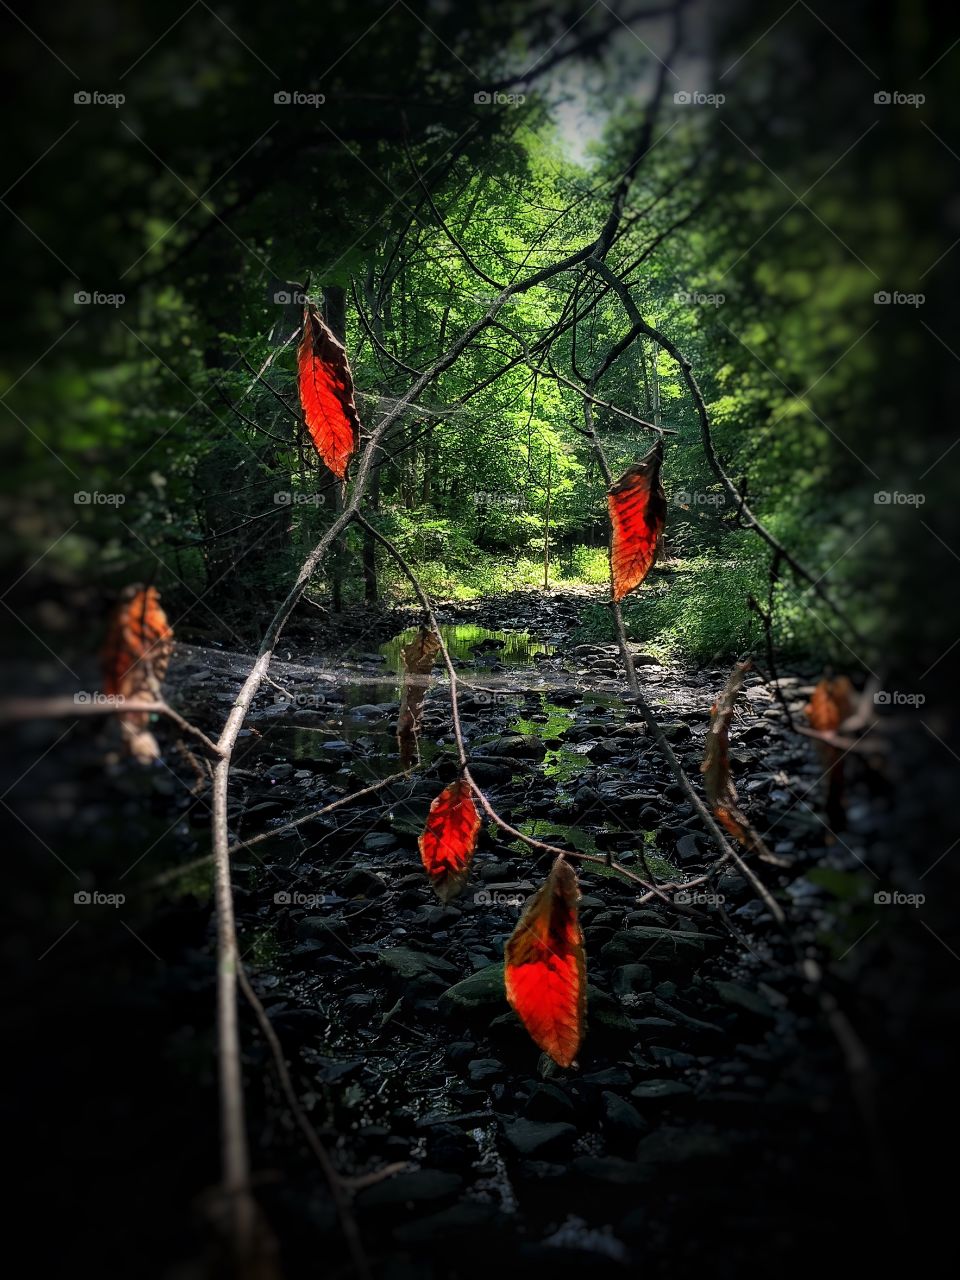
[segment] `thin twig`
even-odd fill
[[[253,989],[244,968],[241,964],[238,968],[238,980],[240,988],[253,1010],[265,1039],[271,1051],[281,1086],[291,1112],[321,1168],[333,1199],[356,1272],[360,1280],[370,1280],[371,1273],[352,1208],[350,1197],[335,1167],[303,1109],[294,1089],[281,1044],[262,1004]]]
[[[134,698],[124,700],[121,696],[104,697],[93,701],[76,702],[73,697],[16,699],[0,704],[0,723],[36,719],[56,719],[102,715],[122,715],[127,713],[142,712],[164,715],[185,732],[200,741],[212,755],[220,757],[220,748],[200,729],[188,721],[163,700]]]

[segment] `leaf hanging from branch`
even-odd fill
[[[708,800],[714,808],[729,801],[735,794],[730,774],[729,749],[729,731],[737,698],[752,664],[749,660],[737,663],[718,699],[710,709],[711,724],[706,737],[704,758],[700,767]]]
[[[821,733],[835,734],[855,710],[855,696],[851,681],[845,676],[823,678],[816,686],[804,711],[811,728]],[[833,827],[845,824],[845,796],[844,751],[825,742],[817,741],[818,750],[826,767],[827,785],[825,807],[828,820]]]
[[[752,667],[751,659],[736,664],[719,697],[710,710],[711,724],[706,736],[704,758],[700,768],[707,798],[716,819],[734,838],[765,861],[781,867],[785,862],[770,851],[740,808],[736,791],[731,778],[729,752],[729,733],[735,706],[747,673]]]
[[[156,587],[129,587],[124,593],[111,618],[101,656],[104,692],[111,696],[129,700],[157,697],[168,667],[173,647],[173,636]],[[145,764],[159,757],[159,746],[148,728],[150,712],[123,712],[119,718],[127,752]]]
[[[406,770],[413,765],[418,755],[417,745],[424,701],[429,677],[440,649],[440,641],[437,633],[426,627],[421,627],[416,635],[402,650],[404,682],[397,729],[397,735],[401,767]]]
[[[505,984],[508,1001],[517,1013],[534,1042],[558,1064],[567,1068],[574,1061],[584,1034],[586,1009],[586,959],[578,917],[579,885],[573,868],[564,858],[558,856],[546,880],[528,904],[505,948]]]
[[[308,303],[305,308],[302,337],[297,354],[299,392],[305,423],[321,460],[341,481],[345,476],[348,463],[357,446],[360,426],[354,399],[353,379],[344,345],[334,335],[314,304]]]
[[[419,839],[421,858],[434,889],[441,901],[447,902],[461,892],[469,872],[481,823],[468,782],[462,778],[444,789],[431,804],[425,828]]]
[[[643,582],[655,560],[658,544],[666,520],[666,499],[660,478],[663,455],[662,441],[658,441],[640,462],[627,470],[608,492],[608,507],[612,533],[611,562],[613,600],[617,602]]]

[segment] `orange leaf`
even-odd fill
[[[713,705],[710,711],[711,723],[705,741],[705,754],[700,770],[704,777],[704,786],[708,800],[715,810],[719,805],[728,806],[731,801],[735,804],[736,798],[730,775],[729,752],[729,730],[736,700],[742,688],[747,671],[751,669],[751,660],[736,664],[718,700]]]
[[[408,770],[411,766],[417,753],[417,742],[428,679],[440,647],[440,640],[436,633],[425,627],[421,627],[416,635],[402,650],[404,669],[404,682],[397,731],[401,767]]]
[[[706,737],[704,758],[700,768],[704,778],[704,788],[715,818],[737,841],[759,856],[761,860],[777,865],[785,865],[783,860],[771,853],[740,807],[730,773],[729,750],[729,732],[736,700],[742,688],[746,674],[752,667],[751,659],[736,664],[719,698],[710,709],[711,724]]]
[[[101,656],[104,691],[109,695],[126,699],[151,698],[155,696],[166,673],[173,647],[173,634],[155,588],[130,587],[126,590],[111,619]],[[147,728],[150,712],[122,712],[119,718],[126,750],[145,764],[161,754],[156,740]]]
[[[578,922],[579,885],[574,870],[564,858],[558,856],[545,882],[529,903],[508,942],[505,951],[505,982],[507,998],[536,1044],[558,1064],[567,1068],[574,1061],[584,1034],[586,1007],[586,965],[582,934]]]
[[[441,901],[447,902],[461,891],[468,875],[481,823],[466,779],[460,779],[441,792],[431,805],[425,828],[419,839],[422,862]]]
[[[840,676],[832,678],[825,677],[817,684],[805,709],[805,713],[812,728],[822,732],[835,732],[854,710],[854,696],[853,687],[848,677]]]
[[[151,675],[160,683],[165,676],[172,650],[173,633],[160,603],[158,590],[152,586],[145,589],[129,588],[113,613],[102,652],[102,660],[105,694],[130,698],[148,691]]]
[[[613,600],[618,601],[643,582],[655,560],[658,542],[664,527],[666,515],[666,500],[660,477],[663,455],[662,441],[656,444],[640,462],[626,471],[621,478],[608,492],[608,507],[612,533],[611,558]]]
[[[308,302],[304,314],[303,334],[297,354],[299,392],[306,426],[321,459],[338,478],[344,479],[349,460],[357,446],[360,425],[354,400],[353,382],[345,348],[323,320],[314,304]]]
[[[854,690],[851,682],[847,676],[824,677],[814,688],[810,701],[804,710],[811,727],[820,732],[835,733],[854,710]],[[817,742],[818,749],[826,767],[827,786],[825,808],[830,826],[841,826],[845,821],[845,785],[843,752],[829,743]],[[828,832],[828,842],[832,841],[832,832]]]

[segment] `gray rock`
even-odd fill
[[[487,966],[452,986],[438,997],[437,1008],[443,1016],[484,1013],[488,1015],[501,1010],[506,1002],[502,963]]]
[[[470,769],[472,774],[477,782],[491,784],[509,782],[517,771],[519,766],[517,762],[501,763],[491,758],[474,757],[471,761]]]
[[[703,856],[698,843],[697,835],[694,833],[688,833],[680,838],[676,844],[676,854],[679,859],[683,861],[692,860],[699,860]]]
[[[544,1156],[560,1153],[570,1149],[577,1135],[576,1127],[571,1124],[559,1122],[544,1122],[527,1119],[520,1119],[504,1124],[504,1135],[509,1145],[520,1155],[525,1157]]]
[[[434,1214],[404,1224],[394,1229],[393,1236],[398,1242],[406,1244],[429,1244],[446,1241],[457,1242],[473,1234],[485,1233],[495,1227],[501,1215],[493,1205],[474,1201],[464,1201]]]
[[[338,937],[342,928],[342,922],[319,916],[306,916],[298,921],[296,927],[296,937],[302,941],[314,940],[328,942],[332,945],[338,944]]]
[[[632,1104],[611,1091],[605,1091],[602,1095],[601,1123],[604,1129],[611,1137],[623,1141],[635,1141],[649,1130],[649,1124]]]
[[[340,888],[345,896],[350,897],[361,896],[371,898],[382,894],[387,890],[384,882],[376,873],[361,867],[356,867],[348,871],[341,882]]]
[[[633,1038],[635,1034],[633,1024],[618,1000],[593,986],[587,985],[587,1033],[591,1040]]]
[[[636,1152],[638,1161],[657,1165],[689,1163],[722,1158],[729,1153],[726,1144],[719,1136],[703,1129],[680,1129],[662,1128],[641,1140]]]
[[[672,744],[678,744],[690,740],[692,736],[690,726],[681,722],[661,724],[660,728],[668,742]]]
[[[717,980],[709,984],[723,1003],[742,1012],[764,1019],[773,1020],[776,1012],[763,996],[736,983]]]
[[[460,1190],[464,1179],[455,1173],[426,1169],[399,1173],[391,1178],[360,1191],[357,1197],[357,1205],[366,1209],[377,1207],[382,1208],[421,1204],[452,1199]]]
[[[692,1090],[690,1086],[678,1081],[666,1079],[651,1079],[642,1082],[633,1088],[630,1095],[644,1102],[649,1103],[665,1101],[669,1102],[692,1096]]]
[[[580,1156],[573,1161],[573,1169],[576,1174],[590,1182],[618,1186],[636,1186],[650,1181],[653,1175],[650,1167],[616,1157]]]
[[[688,933],[649,926],[641,926],[630,930],[619,932],[601,948],[601,953],[608,962],[615,965],[623,965],[648,961],[653,966],[666,968],[672,971],[692,967],[700,962],[718,939],[708,935]]]
[[[397,947],[384,950],[379,956],[380,963],[405,980],[411,981],[427,976],[437,976],[442,977],[455,975],[457,971],[456,967],[447,961],[429,954],[420,952],[410,948]]]
[[[572,1117],[574,1108],[571,1099],[558,1087],[549,1083],[540,1083],[532,1091],[525,1108],[525,1114],[529,1119],[541,1121],[553,1121],[564,1120]]]
[[[624,1066],[613,1066],[586,1074],[583,1078],[586,1083],[606,1087],[628,1087],[632,1080],[630,1072]]]
[[[653,981],[652,969],[647,964],[633,963],[619,967],[614,971],[612,981],[614,990],[618,995],[643,993],[651,990]]]
[[[486,755],[505,757],[509,759],[520,758],[542,760],[546,753],[546,747],[542,739],[534,735],[514,734],[505,734],[482,745],[481,752]]]
[[[372,832],[365,837],[363,843],[363,849],[370,852],[383,852],[394,849],[398,842],[396,836],[391,832]]]
[[[505,1067],[499,1060],[491,1058],[473,1059],[468,1064],[468,1071],[471,1082],[479,1084],[487,1084],[502,1078],[505,1074]]]
[[[389,718],[396,708],[396,704],[389,703],[381,704],[362,704],[351,707],[346,710],[346,715],[350,718],[368,720],[377,720]]]

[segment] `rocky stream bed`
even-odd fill
[[[880,995],[855,967],[855,947],[871,920],[872,902],[889,801],[887,780],[861,767],[851,773],[846,831],[833,840],[819,817],[821,763],[811,743],[789,730],[782,709],[758,674],[749,675],[731,734],[733,773],[741,801],[783,866],[752,864],[789,914],[790,943],[740,873],[722,868],[692,900],[637,902],[642,890],[595,863],[579,865],[589,984],[588,1032],[577,1065],[562,1071],[539,1053],[504,1000],[502,946],[551,861],[485,824],[467,889],[447,906],[436,900],[421,869],[416,842],[432,797],[454,776],[448,689],[443,678],[427,694],[420,769],[385,789],[236,852],[234,878],[241,947],[252,981],[283,1044],[303,1106],[344,1173],[359,1180],[354,1209],[377,1277],[488,1276],[492,1267],[550,1267],[550,1274],[742,1274],[759,1259],[778,1274],[850,1246],[850,1226],[876,1198],[881,1155],[843,1046],[797,961],[807,953],[836,968],[825,986],[868,1042],[891,1040]],[[137,1275],[194,1276],[207,1188],[216,1181],[216,1113],[212,1043],[213,929],[206,799],[186,760],[172,750],[158,770],[102,769],[103,736],[85,728],[86,764],[53,794],[87,883],[123,889],[127,903],[55,948],[34,987],[50,1052],[34,1068],[51,1091],[64,1088],[57,1048],[68,1040],[70,1108],[61,1108],[68,1154],[53,1178],[133,1194],[137,1206],[102,1243],[104,1265],[137,1251]],[[617,861],[662,883],[704,874],[718,857],[628,697],[615,646],[575,639],[584,593],[519,594],[443,608],[440,615],[463,682],[462,715],[476,776],[503,817],[529,834]],[[399,648],[416,615],[356,613],[318,627],[308,618],[291,629],[243,731],[231,792],[231,837],[249,840],[395,772]],[[260,1195],[291,1276],[350,1273],[342,1238],[321,1174],[290,1118],[251,1014],[242,1012],[253,1155]],[[709,711],[730,664],[695,669],[662,664],[636,650],[643,687],[687,773],[697,779]],[[212,732],[235,697],[249,659],[217,648],[180,644],[167,681],[171,703]],[[814,667],[785,674],[783,692],[798,715],[818,674]],[[98,1213],[80,1190],[75,1207],[81,1224]],[[80,1003],[94,978],[103,1000]]]

